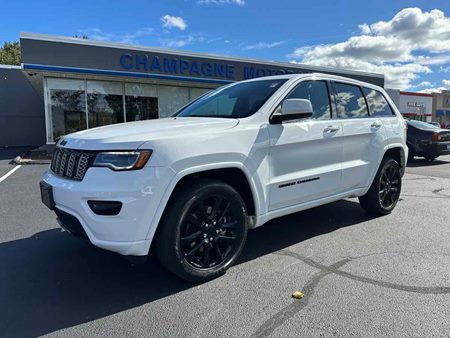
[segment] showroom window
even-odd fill
[[[166,86],[153,84],[126,83],[114,81],[104,81],[46,78],[45,81],[47,106],[46,110],[47,118],[47,143],[57,142],[61,136],[81,130],[110,124],[151,119],[170,116],[180,108],[196,98],[211,90],[202,88],[192,88],[176,86]]]
[[[190,88],[189,91],[189,97],[190,101],[191,101],[208,92],[212,90],[211,89],[195,88]]]
[[[86,119],[86,108],[85,85],[84,80],[54,79],[47,79],[47,122],[48,129],[47,138],[48,142],[56,142],[61,136],[87,128]]]
[[[132,84],[126,83],[125,86],[126,121],[128,122],[141,120],[154,119],[158,118],[158,93],[156,85],[138,84]]]
[[[123,87],[122,83],[118,82],[94,81],[87,81],[87,98],[88,120],[88,124],[89,128],[124,122],[123,91]]]
[[[189,88],[185,87],[161,86],[159,86],[159,99],[160,101],[159,106],[160,118],[167,117],[171,115],[189,102]]]

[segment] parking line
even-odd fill
[[[19,165],[17,166],[11,170],[6,174],[0,178],[0,184],[3,181],[12,174],[19,169],[22,165]]]

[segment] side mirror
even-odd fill
[[[272,115],[271,122],[275,124],[280,124],[285,121],[301,119],[308,118],[313,115],[313,111],[311,101],[306,99],[287,99],[283,101],[280,109]]]

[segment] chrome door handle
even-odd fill
[[[380,121],[375,121],[371,124],[371,128],[380,128],[382,126],[382,122]]]
[[[340,127],[339,126],[335,126],[329,125],[331,126],[327,126],[324,130],[324,133],[331,133],[339,131]]]

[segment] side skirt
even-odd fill
[[[350,190],[346,192],[315,200],[310,201],[300,204],[274,210],[271,211],[259,216],[255,225],[255,228],[264,224],[270,220],[280,217],[298,212],[329,203],[337,201],[348,197],[361,196],[367,191],[367,187]]]

